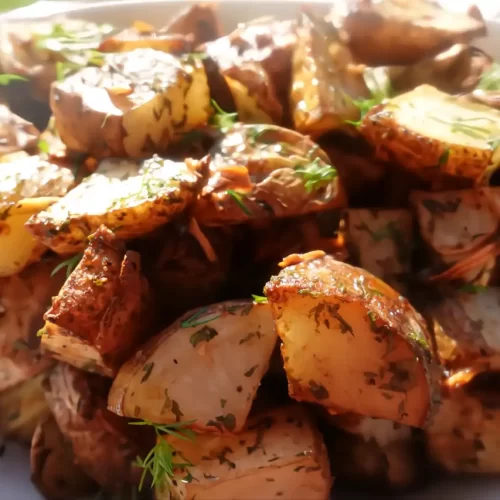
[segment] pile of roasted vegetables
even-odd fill
[[[223,35],[215,5],[191,5],[161,29],[139,21],[123,30],[76,20],[2,26],[0,44],[0,427],[3,437],[31,443],[32,481],[48,499],[63,500],[101,494],[121,498],[196,500],[328,499],[333,482],[391,489],[413,488],[438,473],[500,473],[500,181],[500,65],[470,43],[487,30],[476,8],[465,14],[448,13],[428,0],[358,1],[324,15],[306,8],[293,20],[257,19]]]

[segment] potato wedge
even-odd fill
[[[209,179],[194,207],[194,215],[200,224],[211,226],[242,223],[254,219],[267,219],[271,217],[288,217],[345,206],[346,200],[335,169],[331,166],[327,155],[310,139],[293,131],[275,126],[264,126],[239,125],[230,130],[212,150]]]
[[[194,420],[193,428],[208,432],[239,432],[244,426],[262,376],[266,373],[271,355],[277,338],[273,328],[271,312],[268,304],[257,304],[250,301],[229,301],[197,309],[187,313],[171,326],[145,344],[120,370],[109,393],[108,408],[118,415],[139,418],[157,423],[168,423]]]
[[[135,443],[137,429],[130,426],[126,419],[120,419],[106,409],[107,384],[105,380],[95,375],[86,374],[68,365],[59,364],[49,377],[45,394],[49,406],[61,432],[71,445],[77,463],[82,470],[102,487],[109,491],[118,491],[125,485],[135,484],[141,471],[132,464],[140,453],[140,447]]]
[[[411,212],[405,210],[349,209],[346,213],[346,236],[349,253],[354,264],[368,271],[384,281],[392,287],[404,294],[406,290],[405,281],[411,269],[411,257],[413,230],[413,220]]]
[[[126,251],[122,242],[117,241],[116,236],[102,225],[92,236],[81,260],[54,299],[51,306],[44,316],[46,322],[41,344],[43,349],[57,359],[89,371],[96,371],[104,375],[111,375],[131,354],[136,346],[142,341],[150,323],[148,316],[151,311],[151,300],[148,282],[141,274],[141,262],[140,255],[132,251]]]
[[[38,423],[31,445],[31,480],[44,497],[53,500],[66,500],[70,498],[78,498],[97,493],[98,485],[83,472],[76,463],[70,444],[65,439],[58,427],[54,418],[51,414]]]
[[[0,392],[0,431],[1,435],[29,444],[39,421],[49,415],[50,411],[45,400],[42,384],[48,373],[42,372],[30,379],[28,379],[13,387],[7,390]]]
[[[201,4],[195,4],[188,7],[183,10],[176,16],[165,26],[160,31],[167,34],[172,34],[193,35],[195,46],[214,40],[220,36],[222,31],[217,14],[217,7],[212,4],[205,3]]]
[[[292,84],[290,95],[290,106],[293,118],[294,128],[299,132],[316,138],[332,130],[344,128],[346,120],[355,121],[360,117],[359,107],[355,104],[354,99],[371,97],[364,80],[362,71],[355,67],[353,58],[349,50],[341,41],[335,28],[322,20],[303,14],[298,31],[300,42],[296,44],[293,57]]]
[[[207,500],[216,498],[220,500],[266,498],[281,497],[292,500],[325,500],[329,498],[332,482],[326,450],[321,437],[313,422],[304,409],[298,406],[290,406],[257,414],[249,420],[245,429],[238,435],[223,435],[215,438],[210,435],[199,435],[194,442],[176,440],[172,440],[173,447],[194,465],[188,469],[195,480],[188,482],[175,481],[173,498]],[[168,489],[159,487],[156,491],[156,500],[166,500],[172,498]]]
[[[27,149],[31,149],[35,147],[40,133],[36,127],[22,118],[11,112],[8,107],[4,105],[0,105],[0,156]]]
[[[41,354],[39,347],[40,340],[37,336],[37,331],[43,326],[42,315],[50,305],[52,296],[58,292],[63,282],[63,276],[59,275],[51,277],[51,273],[59,261],[52,259],[47,259],[30,266],[17,275],[0,279],[0,395],[5,391],[45,371],[53,365],[53,360]]]
[[[420,476],[418,458],[418,448],[412,438],[412,428],[391,421],[367,417],[347,416],[332,417],[330,421],[336,428],[333,432],[332,438],[332,445],[329,449],[333,473],[337,480],[350,484],[370,488],[376,487],[393,490],[401,490],[415,485]]]
[[[346,32],[350,47],[359,61],[374,66],[388,64],[411,64],[427,56],[432,55],[458,42],[466,42],[487,33],[484,21],[473,18],[467,14],[448,11],[432,0],[356,0],[352,2],[346,2],[344,10],[334,7],[332,15],[336,24]]]
[[[361,134],[375,147],[377,158],[385,160],[392,159],[405,168],[413,172],[425,180],[432,180],[444,175],[468,178],[476,182],[483,178],[489,166],[497,163],[496,144],[500,136],[500,111],[483,105],[474,103],[448,95],[428,85],[421,85],[412,91],[391,99],[385,104],[373,108],[364,118],[360,128]]]
[[[179,140],[189,131],[205,126],[212,113],[209,90],[206,76],[202,62],[196,58],[179,59],[169,54],[151,49],[137,49],[130,52],[105,55],[102,68],[88,67],[53,85],[51,92],[51,105],[57,129],[63,142],[72,150],[86,153],[97,158],[113,156],[138,158],[165,152],[170,144]]]
[[[332,413],[353,413],[378,418],[382,418],[417,427],[425,425],[439,399],[438,370],[432,358],[429,335],[423,319],[406,300],[386,284],[366,271],[336,260],[320,251],[288,256],[282,264],[288,266],[267,283],[264,291],[272,307],[276,330],[282,341],[282,353],[289,383],[289,393],[295,400],[319,403]]]
[[[86,244],[88,236],[104,225],[114,232],[119,239],[127,239],[139,237],[166,223],[192,203],[203,181],[207,167],[206,161],[185,160],[187,162],[175,162],[161,159],[156,156],[141,163],[133,161],[104,162],[96,172],[47,210],[33,216],[26,224],[29,230],[51,249],[60,254],[70,254],[83,250]]]
[[[489,374],[481,374],[471,382],[445,391],[442,404],[430,427],[426,431],[426,438],[428,453],[432,463],[451,473],[458,474],[498,474],[500,470],[500,455],[498,451],[500,447],[500,413],[499,409],[500,402],[498,390],[498,380],[495,375],[488,381]]]

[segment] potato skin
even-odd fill
[[[61,433],[53,416],[51,415],[39,422],[31,443],[31,480],[47,500],[64,500],[82,497],[96,493],[98,489],[98,485],[84,473],[75,462],[75,458],[69,444]]]
[[[420,427],[425,425],[431,416],[439,399],[439,370],[433,359],[430,344],[431,340],[423,319],[406,300],[386,284],[366,271],[335,260],[321,252],[310,252],[309,254],[289,256],[282,264],[286,268],[268,282],[264,290],[272,307],[277,331],[283,342],[282,353],[289,382],[289,393],[296,400],[320,403],[331,412],[340,413],[351,412],[373,417],[390,419],[406,425]],[[358,390],[355,397],[343,392],[335,381],[347,376]],[[341,353],[337,359],[334,352]]]
[[[31,123],[11,112],[7,106],[0,104],[0,156],[27,149],[32,149],[35,147],[40,134],[39,130]]]

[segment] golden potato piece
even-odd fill
[[[210,226],[241,223],[249,220],[294,216],[345,206],[346,200],[335,169],[330,163],[327,155],[310,139],[296,132],[276,126],[259,125],[261,126],[239,125],[230,130],[211,151],[210,175],[207,185],[203,188],[194,208],[194,217],[202,224]]]
[[[151,49],[137,49],[130,52],[105,55],[103,67],[88,67],[53,85],[51,92],[51,106],[57,128],[62,140],[69,149],[86,153],[97,158],[113,156],[147,157],[154,153],[164,153],[170,144],[182,138],[185,133],[206,125],[212,113],[209,89],[202,61],[196,58],[179,59],[169,54]]]
[[[439,399],[438,370],[432,358],[429,335],[422,318],[407,301],[386,284],[366,271],[335,260],[321,252],[310,252],[309,254],[289,256],[282,264],[288,266],[266,284],[265,293],[272,307],[276,330],[282,341],[282,353],[289,383],[289,393],[295,400],[319,403],[332,413],[353,413],[378,418],[382,418],[417,427],[424,426]]]
[[[52,296],[57,294],[63,282],[63,275],[51,276],[51,272],[59,262],[53,259],[47,259],[30,266],[18,274],[5,278],[0,278],[0,394],[9,389],[47,370],[53,363],[51,359],[42,355],[39,349],[40,340],[37,336],[37,332],[43,325],[42,316],[50,305]]]
[[[108,400],[108,408],[118,415],[139,418],[157,423],[169,423],[181,421],[192,421],[195,429],[211,432],[238,432],[243,428],[262,377],[266,373],[277,338],[273,328],[271,311],[267,304],[257,304],[250,301],[230,301],[196,309],[187,313],[171,326],[145,344],[120,370],[113,383]]]
[[[35,148],[40,133],[36,127],[22,118],[11,112],[8,107],[4,105],[0,105],[0,156],[22,150]]]
[[[43,349],[57,359],[89,371],[96,371],[104,375],[111,375],[130,354],[146,333],[150,322],[148,316],[151,298],[148,283],[141,273],[141,261],[139,253],[126,251],[122,242],[117,241],[116,236],[103,226],[91,236],[89,244],[76,268],[70,275],[44,317],[46,322],[41,344]]]
[[[215,498],[221,500],[267,498],[281,497],[292,500],[325,500],[329,498],[332,482],[326,450],[321,437],[313,422],[303,408],[296,406],[291,406],[256,414],[249,420],[245,429],[238,435],[223,435],[215,438],[210,435],[199,435],[194,442],[175,440],[171,440],[173,447],[194,465],[188,469],[194,480],[187,482],[177,481],[173,488],[175,497],[187,500],[211,500]],[[171,499],[171,494],[165,485],[156,489],[156,499],[161,500]]]
[[[427,56],[432,55],[458,42],[465,42],[486,34],[485,23],[466,14],[447,11],[436,2],[429,0],[357,0],[346,3],[346,9],[342,11],[335,6],[332,15],[336,24],[345,31],[349,41],[349,45],[359,61],[374,66],[388,64],[411,64]]]
[[[175,162],[154,157],[141,163],[130,161],[103,162],[96,172],[56,203],[44,211],[32,217],[26,224],[29,230],[51,249],[60,254],[70,254],[83,250],[86,244],[88,236],[104,225],[114,232],[119,239],[127,239],[139,237],[166,223],[192,203],[203,180],[206,169],[206,161],[185,160],[187,162]]]
[[[375,275],[403,294],[406,290],[405,281],[411,270],[411,257],[413,230],[413,221],[411,212],[404,210],[350,209],[346,211],[346,238],[349,251],[353,263]]]
[[[43,372],[30,379],[24,381],[19,384],[4,391],[0,392],[0,433],[4,436],[12,438],[29,444],[39,421],[50,414],[44,395],[42,384],[48,373]]]
[[[498,384],[497,374],[481,374],[471,382],[462,386],[445,390],[442,404],[430,427],[426,431],[426,439],[428,452],[431,462],[449,472],[456,474],[498,474],[500,470],[500,420]]]
[[[414,90],[394,98],[382,105],[374,108],[365,116],[360,128],[361,134],[376,148],[376,156],[380,159],[387,160],[391,159],[425,180],[437,179],[444,174],[471,179],[477,181],[484,177],[489,166],[496,164],[496,145],[500,136],[500,111],[443,93],[428,85],[422,85]]]
[[[70,498],[80,498],[97,492],[98,485],[84,473],[76,463],[70,444],[66,442],[52,414],[39,422],[33,437],[31,445],[31,479],[39,491],[47,498],[54,500],[66,500]]]
[[[68,365],[59,364],[49,377],[45,394],[49,406],[61,432],[71,445],[77,463],[82,470],[102,487],[109,491],[119,491],[123,486],[136,483],[141,471],[134,466],[135,459],[141,452],[135,441],[136,428],[128,425],[128,421],[117,417],[106,409],[107,384],[105,380],[95,375],[86,374]]]
[[[298,29],[300,42],[295,45],[292,72],[292,85],[290,95],[290,106],[293,118],[294,128],[301,133],[318,137],[332,130],[344,128],[346,120],[355,121],[360,118],[360,111],[353,99],[370,97],[370,93],[365,83],[362,72],[354,66],[354,60],[348,48],[342,43],[335,28],[322,20],[304,14],[301,18],[301,23]]]

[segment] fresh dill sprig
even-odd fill
[[[0,74],[0,86],[5,86],[9,85],[12,81],[27,81],[28,79],[22,76],[13,74]]]
[[[66,267],[66,278],[70,278],[69,277],[81,260],[83,256],[83,253],[79,253],[75,255],[57,265],[52,272],[51,275],[52,276],[56,275],[60,270]]]
[[[225,112],[218,104],[213,98],[211,104],[215,111],[215,113],[210,120],[210,124],[217,128],[223,132],[225,132],[229,129],[233,127],[238,120],[238,112],[231,113]]]
[[[156,435],[156,444],[144,459],[138,457],[136,463],[137,466],[142,468],[143,470],[139,486],[139,491],[143,489],[144,481],[149,473],[151,476],[151,488],[157,485],[161,485],[167,482],[170,486],[176,475],[176,471],[188,472],[187,477],[191,477],[187,469],[193,465],[174,449],[174,447],[168,442],[167,437],[170,436],[187,441],[192,441],[196,438],[196,433],[187,427],[195,421],[173,423],[171,424],[155,424],[149,421],[145,420],[143,421],[130,422],[130,425],[141,426],[152,426]]]
[[[322,162],[320,158],[317,158],[309,163],[302,165],[298,165],[295,170],[296,173],[301,176],[305,182],[304,186],[307,192],[310,193],[324,187],[337,177],[337,170],[332,166]]]
[[[245,195],[231,189],[227,189],[227,193],[236,203],[239,207],[247,216],[251,216],[253,215],[250,209],[245,205],[244,201]]]

